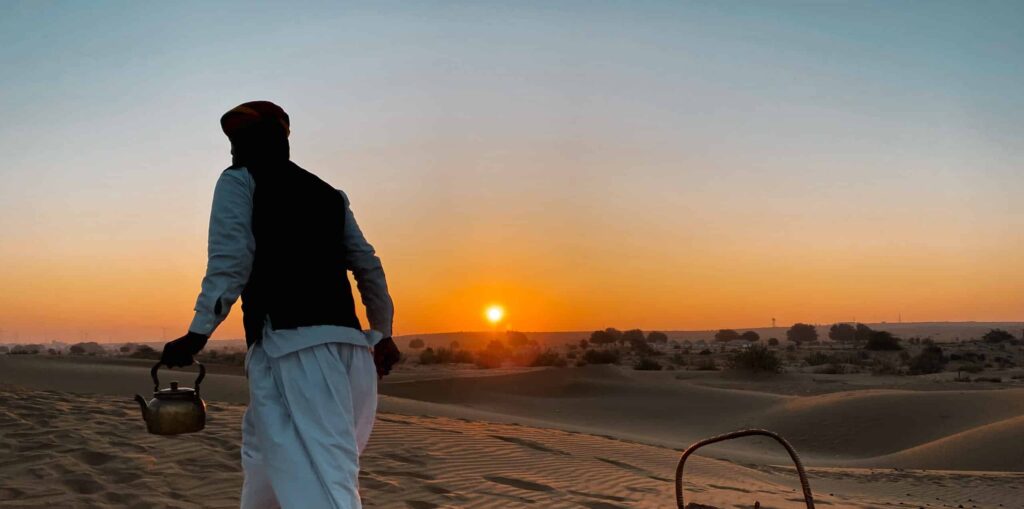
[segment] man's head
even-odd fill
[[[250,166],[289,160],[289,150],[288,137],[290,133],[289,117],[283,109],[270,101],[254,101],[239,105],[224,114],[220,120],[222,129],[232,143],[233,164]]]

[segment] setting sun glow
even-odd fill
[[[504,310],[501,306],[497,305],[493,305],[488,307],[485,311],[485,315],[488,321],[495,324],[501,321],[504,316]]]

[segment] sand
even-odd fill
[[[805,458],[819,507],[1024,507],[1024,390],[862,389],[804,396],[712,386],[736,382],[719,373],[680,380],[671,373],[641,373],[609,367],[579,369],[509,371],[475,379],[472,371],[405,370],[382,387],[381,412],[364,461],[361,488],[367,507],[543,507],[559,508],[674,507],[672,479],[680,449],[694,439],[746,426],[762,425],[788,436]],[[149,390],[145,366],[0,356],[0,507],[237,507],[241,476],[238,458],[245,379],[229,374],[210,375],[203,388],[210,407],[209,428],[198,434],[170,438],[147,435],[131,394]],[[687,462],[687,499],[720,507],[751,507],[757,499],[765,507],[801,507],[794,471],[774,444],[754,438],[736,445],[709,448]]]

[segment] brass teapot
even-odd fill
[[[161,390],[157,372],[162,363],[158,362],[151,369],[151,374],[154,384],[154,398],[147,403],[143,396],[136,394],[134,399],[139,403],[149,433],[160,435],[173,435],[196,432],[204,429],[206,417],[206,405],[200,396],[200,384],[205,376],[205,367],[198,362],[199,374],[194,383],[196,388],[179,387],[177,381],[172,381],[169,388]]]

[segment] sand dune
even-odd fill
[[[876,460],[899,467],[928,468],[940,469],[949,464],[955,464],[964,470],[1024,471],[1024,415],[986,425],[980,426],[884,457]]]
[[[678,451],[623,441],[614,438],[525,426],[382,413],[364,460],[360,487],[367,507],[427,509],[445,507],[489,508],[522,507],[614,509],[672,507],[673,495],[671,479]],[[237,507],[241,478],[238,462],[240,405],[211,403],[209,428],[198,434],[170,438],[147,435],[133,403],[126,399],[4,386],[0,392],[0,508],[42,508],[196,508]],[[1024,474],[975,474],[955,477],[942,473],[839,469],[810,469],[819,506],[849,508],[925,506],[1011,507]],[[689,500],[721,507],[750,507],[756,499],[766,507],[793,507],[799,499],[791,467],[749,467],[705,457],[694,457],[688,464],[686,490]]]
[[[1024,389],[955,390],[960,385],[928,383],[929,390],[881,389],[841,390],[808,396],[779,394],[769,384],[793,382],[792,377],[740,380],[719,373],[647,373],[607,366],[585,368],[488,372],[406,369],[382,385],[381,415],[364,463],[363,488],[368,507],[672,507],[672,475],[679,449],[700,438],[743,427],[765,427],[780,432],[794,443],[810,467],[821,507],[1022,507],[1024,474],[1000,471],[1024,471]],[[167,439],[146,434],[131,394],[150,390],[147,366],[4,356],[0,358],[0,507],[237,507],[239,422],[246,396],[244,377],[225,374],[210,375],[203,388],[210,405],[210,424],[202,434]],[[793,507],[798,493],[789,460],[774,442],[751,439],[704,449],[687,469],[695,500],[721,507],[749,507],[756,498],[767,507]],[[757,385],[760,390],[714,387],[714,383]],[[179,372],[168,376],[187,381],[192,375]]]

